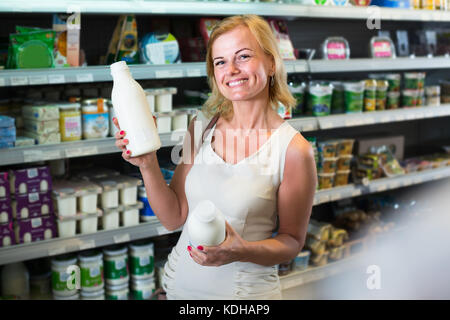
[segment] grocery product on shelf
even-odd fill
[[[287,23],[283,20],[267,19],[270,26],[278,42],[280,52],[282,59],[287,60],[295,60],[294,49],[288,33]]]
[[[299,115],[303,113],[304,111],[303,109],[305,101],[306,91],[306,84],[303,82],[300,83],[296,82],[290,82],[289,85],[289,89],[292,94],[296,100],[296,106],[292,111],[293,115]]]
[[[65,103],[59,105],[60,112],[59,125],[61,136],[61,141],[65,142],[68,141],[73,141],[80,140],[82,136],[82,125],[81,114],[80,109],[81,107],[79,103]]]
[[[161,147],[161,142],[144,92],[140,85],[133,79],[125,62],[121,61],[111,65],[111,72],[114,82],[112,93],[112,99],[115,113],[117,116],[121,129],[126,132],[126,136],[129,141],[127,149],[131,151],[131,156],[136,156],[156,150]],[[130,105],[129,101],[135,101]]]
[[[55,67],[67,67],[71,66],[73,67],[80,66],[80,48],[81,13],[74,12],[73,14],[53,14],[53,30],[55,31],[55,35],[54,52],[53,50]]]
[[[107,99],[98,98],[96,99],[88,99],[82,100],[82,117],[83,139],[89,139],[104,138],[108,135],[109,131],[109,110],[111,107],[111,101]]]
[[[84,252],[78,254],[78,263],[80,268],[81,278],[81,293],[83,296],[83,292],[94,292],[98,291],[104,287],[104,277],[103,254],[95,250],[92,251]]]
[[[345,92],[343,83],[339,81],[334,81],[330,83],[333,85],[333,90],[331,104],[331,114],[340,114],[345,113]]]
[[[146,240],[143,240],[132,243],[128,246],[129,250],[129,263],[131,279],[134,280],[140,280],[149,279],[154,277],[154,246],[153,242]]]
[[[29,272],[25,264],[21,262],[16,262],[18,263],[9,264],[3,267],[1,274],[1,295],[6,298],[13,299],[28,300],[30,297],[30,277]]]
[[[137,202],[135,205],[121,206],[120,211],[120,215],[121,225],[125,227],[138,225],[140,220],[139,217],[139,212],[143,207],[143,206],[142,202]]]
[[[9,171],[10,186],[10,190],[11,194],[21,194],[39,192],[44,192],[48,191],[52,189],[52,182],[49,169],[47,166],[43,166],[39,167],[30,168],[22,169],[14,169]]]
[[[406,9],[410,8],[410,4],[409,0],[371,0],[371,5],[375,5],[381,7],[400,8]],[[435,0],[431,0],[433,1]]]
[[[209,40],[211,32],[216,24],[222,20],[215,18],[201,18],[199,21],[199,29],[204,41],[205,45],[206,46]]]
[[[12,227],[12,224],[8,223],[0,223],[0,247],[4,247],[12,245],[16,244],[15,243],[15,238],[14,231]]]
[[[154,278],[150,278],[148,279],[141,280],[137,280],[135,279],[131,280],[131,293],[133,297],[134,300],[149,300],[152,296],[155,291],[156,287],[155,286],[155,282]]]
[[[370,79],[364,81],[365,86],[364,91],[364,111],[375,111],[376,109],[376,102],[377,84],[376,80]]]
[[[139,63],[138,44],[138,37],[136,19],[134,15],[121,15],[115,28],[108,48],[105,61],[101,61],[102,64],[110,64],[117,61],[124,61],[130,64]]]
[[[128,300],[129,298],[129,286],[128,282],[118,285],[106,285],[106,297],[105,295],[106,300]]]
[[[441,99],[440,95],[441,87],[439,86],[427,86],[426,88],[425,86],[426,98],[426,105],[429,106],[436,106],[440,105],[440,101]]]
[[[309,84],[308,88],[308,92],[306,110],[306,115],[321,116],[329,115],[331,110],[331,101],[333,90],[333,84],[326,82],[320,82],[314,81]]]
[[[224,241],[226,233],[225,222],[223,215],[217,207],[210,200],[200,201],[190,214],[187,222],[187,228],[189,236],[189,241],[192,246],[198,247],[199,245],[206,246],[215,246],[220,244]]]
[[[138,197],[139,201],[143,203],[143,207],[140,211],[140,220],[145,222],[146,221],[150,221],[155,219],[155,215],[148,201],[146,191],[144,186],[140,186],[142,187],[139,187],[139,192]]]
[[[177,39],[170,33],[151,32],[147,34],[141,39],[139,47],[140,51],[140,59],[141,63],[150,64],[168,64],[181,63],[181,58],[180,51]]]
[[[25,130],[24,135],[33,139],[38,144],[48,144],[59,143],[61,139],[59,124],[59,119],[60,117],[58,105],[52,105],[44,104],[42,105],[26,105],[22,107],[22,113],[24,120]]]
[[[21,194],[17,194],[11,202],[11,206],[14,219],[24,219],[41,217],[47,215],[49,215],[54,212],[53,208],[53,204],[51,196],[51,192],[45,192],[41,193],[35,192],[37,193]]]
[[[371,2],[371,0],[350,0],[350,3],[355,6],[369,6]]]
[[[384,80],[377,80],[376,99],[376,110],[385,110],[386,108],[387,92],[389,85],[388,81]]]
[[[41,68],[49,68],[54,67],[53,51],[54,47],[55,32],[51,30],[36,30],[24,29],[22,33],[10,34],[9,38],[10,40],[10,48],[8,56],[7,68],[14,69]]]
[[[386,105],[386,109],[390,110],[393,109],[398,109],[400,106],[400,92],[388,92],[387,95]]]
[[[329,37],[323,42],[322,47],[322,55],[323,59],[329,60],[333,60],[350,59],[350,48],[348,42],[345,38],[341,37]],[[333,4],[346,2],[349,0],[340,1],[342,0],[333,0],[332,2]],[[344,5],[343,3],[338,5]]]
[[[370,41],[369,46],[370,57],[375,58],[395,58],[396,56],[395,51],[395,47],[392,41],[389,37],[382,37],[374,36],[376,37],[372,37]]]
[[[13,147],[15,143],[16,139],[16,134],[15,119],[11,117],[0,115],[0,149],[2,148],[6,148]]]
[[[122,245],[117,245],[119,246],[114,246],[103,249],[104,261],[104,274],[106,285],[107,291],[110,286],[117,286],[125,284],[128,284],[129,279],[128,264],[128,251],[127,247]]]
[[[357,82],[343,82],[344,92],[344,97],[345,109],[346,113],[357,113],[363,111],[364,99],[364,82],[361,81]]]
[[[310,255],[310,251],[306,250],[302,250],[294,259],[293,267],[293,271],[303,271],[307,269],[309,262]]]

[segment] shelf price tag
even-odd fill
[[[187,76],[190,77],[201,77],[202,75],[202,70],[200,69],[195,68],[193,69],[187,69]]]
[[[305,65],[295,64],[294,67],[295,72],[300,72],[298,73],[306,72],[306,68]]]
[[[87,82],[92,82],[94,81],[93,74],[89,73],[85,73],[81,74],[77,74],[76,76],[76,80],[78,83]]]
[[[5,78],[0,78],[0,87],[4,87],[6,84]]]
[[[387,186],[385,185],[381,185],[376,188],[377,192],[381,192],[387,190]]]
[[[380,121],[382,123],[386,123],[391,121],[391,117],[387,115],[382,117],[381,116]]]
[[[28,85],[28,77],[26,76],[14,76],[10,78],[11,86],[19,86]]]
[[[312,124],[305,124],[301,127],[302,131],[314,131],[315,129],[314,125]]]
[[[362,193],[361,189],[356,189],[352,191],[352,197],[356,197],[362,194]]]
[[[53,248],[49,248],[48,250],[48,254],[49,256],[53,256],[62,254],[66,253],[66,248],[64,247],[57,247]]]
[[[122,234],[119,234],[114,236],[113,239],[114,243],[116,244],[130,241],[130,234],[126,233]]]
[[[342,198],[340,193],[334,193],[333,195],[332,193],[330,197],[331,201],[335,201],[340,199]]]
[[[65,83],[65,76],[62,74],[50,74],[52,75],[48,75],[48,83],[51,84],[58,84]]]
[[[98,154],[98,148],[95,146],[91,146],[93,147],[75,148],[66,149],[65,152],[66,157],[78,157],[92,155]]]
[[[48,84],[48,79],[46,75],[39,75],[35,76],[29,76],[29,84],[31,85],[35,85]]]
[[[91,241],[86,241],[79,245],[79,249],[82,251],[83,250],[91,249],[96,247],[95,240],[89,240]]]
[[[181,69],[176,69],[174,70],[159,70],[155,71],[155,77],[158,78],[182,78],[183,76],[183,70]]]

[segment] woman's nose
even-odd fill
[[[228,63],[227,69],[227,73],[230,74],[235,74],[239,72],[239,70],[234,62],[229,62],[231,63]]]

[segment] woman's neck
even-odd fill
[[[269,127],[270,109],[269,102],[265,99],[263,100],[241,101],[233,101],[233,116],[229,122],[232,127],[236,129],[268,129]]]

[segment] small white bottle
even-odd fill
[[[115,114],[118,120],[121,130],[125,131],[125,137],[130,141],[126,149],[131,151],[131,157],[142,155],[157,150],[161,147],[161,143],[153,117],[144,91],[140,85],[132,78],[130,71],[125,61],[120,61],[115,63],[111,64],[110,68],[113,79],[113,87],[111,96]]]
[[[220,245],[225,239],[226,233],[225,220],[223,215],[210,200],[205,200],[200,202],[190,214],[187,224],[189,239],[191,245],[197,247],[200,245],[205,246],[213,246]]]

